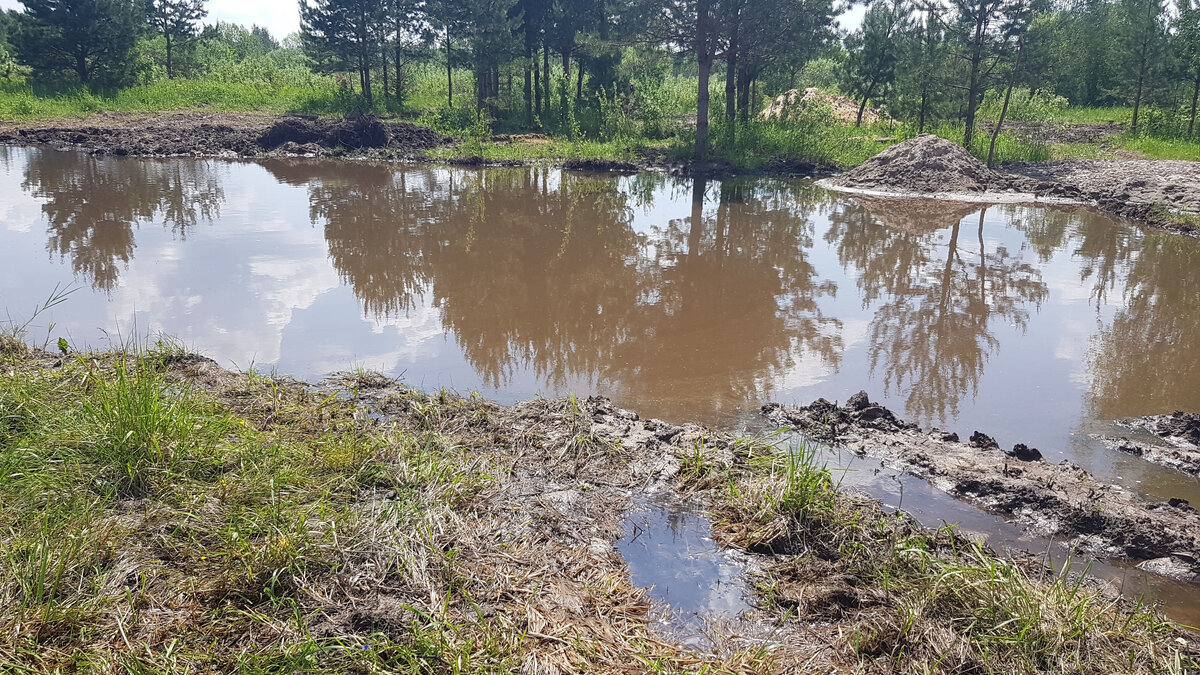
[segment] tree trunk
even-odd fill
[[[969,71],[968,98],[965,120],[965,126],[963,146],[969,150],[973,139],[975,120],[978,104],[980,81],[980,70],[983,58],[984,25],[977,20],[975,28],[975,35]]]
[[[872,82],[865,91],[859,106],[856,119],[856,127],[861,127],[862,120],[868,100],[872,94],[876,82]]]
[[[695,157],[699,160],[705,159],[707,154],[707,139],[709,127],[709,83],[713,58],[709,48],[709,37],[708,32],[710,0],[700,0],[697,9],[696,40],[696,50],[699,75],[698,82],[698,92],[696,134]]]
[[[563,71],[562,78],[562,86],[560,92],[560,119],[563,125],[567,124],[568,100],[568,95],[570,80],[570,51],[564,50],[562,54],[562,67]]]
[[[173,53],[173,44],[170,33],[169,31],[164,31],[164,35],[166,44],[166,70],[168,79],[174,79],[174,73],[172,57]]]
[[[387,51],[386,47],[381,49],[382,69],[381,67],[382,80],[383,96],[385,100],[390,96],[389,76]]]
[[[927,88],[927,84],[923,82],[920,100],[919,116],[918,133],[924,133],[924,129],[926,120],[927,98],[928,91]]]
[[[453,108],[453,83],[452,72],[451,49],[451,34],[448,24],[445,28],[446,35],[445,42],[446,61],[448,90],[448,107]]]
[[[1195,81],[1190,114],[1188,130],[1188,136],[1191,137],[1193,135],[1197,116],[1197,105],[1200,100],[1200,68],[1198,68]]]
[[[538,57],[538,50],[534,52],[532,64],[534,97],[534,109],[535,113],[538,118],[542,118],[542,97],[541,68]]]
[[[85,54],[77,53],[75,55],[75,70],[81,82],[86,85],[89,81],[89,76],[90,74]]]
[[[726,120],[732,124],[736,115],[736,79],[739,23],[736,17],[731,17],[730,35],[726,58],[725,107]]]
[[[400,46],[399,40],[397,40],[394,59],[395,61],[395,99],[399,102],[403,102],[404,92],[403,93],[401,66],[402,56],[402,50]]]
[[[543,65],[544,69],[543,80],[543,85],[545,88],[544,105],[545,117],[548,118],[550,116],[552,104],[551,74],[551,68],[549,59],[550,51],[548,45],[543,48]]]
[[[738,99],[737,106],[740,122],[748,124],[750,112],[750,103],[751,79],[748,73],[743,69],[738,75]]]
[[[1143,60],[1139,72],[1137,87],[1135,97],[1133,113],[1130,129],[1131,133],[1137,133],[1140,108],[1143,91],[1145,66]]]
[[[523,92],[526,122],[526,126],[532,126],[533,122],[533,105],[531,61],[533,57],[531,47],[527,43],[525,55]]]
[[[576,63],[576,101],[578,102],[582,101],[582,88],[584,73],[583,64],[581,59],[577,58]]]
[[[1018,45],[1017,52],[1015,56],[1012,71],[1010,74],[1008,85],[999,118],[996,122],[991,136],[986,164],[990,169],[993,165],[993,161],[995,146],[1008,110],[1019,67],[1024,45],[1023,43]]]

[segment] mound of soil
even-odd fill
[[[394,156],[398,154],[422,152],[446,143],[448,139],[424,127],[402,122],[384,122],[371,117],[343,120],[321,119],[317,117],[225,114],[177,113],[148,118],[129,115],[98,115],[77,126],[56,126],[0,127],[0,143],[43,146],[108,155],[153,157],[174,156],[231,157],[257,157],[296,154],[348,154],[356,156]]]
[[[299,117],[289,117],[278,121],[259,136],[257,143],[262,149],[271,150],[290,142],[298,145],[317,144],[324,147],[354,150],[370,148],[402,148],[410,150],[422,150],[431,149],[445,143],[447,139],[427,128],[403,122],[386,123],[374,117],[362,117],[338,120]]]
[[[862,391],[840,406],[821,399],[808,406],[786,407],[775,404],[764,406],[763,413],[775,424],[792,426],[812,437],[850,449],[858,455],[878,458],[911,474],[926,479],[941,490],[1018,521],[1037,535],[1068,538],[1073,548],[1106,557],[1126,557],[1137,561],[1172,559],[1170,565],[1155,564],[1177,578],[1193,578],[1200,573],[1200,513],[1182,500],[1158,503],[1149,502],[1117,486],[1100,482],[1083,469],[1065,461],[1055,465],[1043,461],[1040,453],[1019,443],[1012,451],[1002,451],[990,437],[976,431],[970,442],[961,442],[956,435],[938,431],[924,432],[868,399]]]
[[[831,106],[834,118],[838,121],[847,124],[855,124],[857,119],[859,103],[846,97],[828,93],[811,86],[802,92],[797,89],[791,89],[777,97],[771,104],[760,113],[759,118],[764,121],[776,121],[788,119],[799,115],[816,105],[827,104]],[[883,115],[877,110],[867,107],[863,112],[862,123],[870,124],[882,121]]]
[[[890,147],[857,167],[827,182],[833,186],[897,193],[932,194],[958,193],[975,194],[1008,187],[1004,176],[989,169],[960,145],[930,134],[923,134],[914,138]]]

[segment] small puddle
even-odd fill
[[[624,536],[615,545],[627,563],[634,585],[648,589],[656,617],[654,627],[665,637],[695,649],[708,649],[717,644],[714,636],[725,635],[738,626],[744,614],[753,608],[748,601],[750,590],[747,580],[748,567],[735,553],[725,550],[713,539],[710,521],[693,506],[663,498],[655,498],[634,507],[626,519]]]

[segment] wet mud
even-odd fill
[[[1195,476],[1200,476],[1200,413],[1186,413],[1179,411],[1168,415],[1152,415],[1117,421],[1117,425],[1134,433],[1117,438],[1104,436],[1098,438],[1109,448],[1137,456],[1147,461]]]
[[[446,143],[450,140],[424,127],[408,123],[385,121],[372,117],[332,119],[307,116],[180,114],[147,118],[113,115],[89,118],[76,124],[48,123],[26,126],[0,125],[0,144],[42,146],[101,155],[153,157],[195,156],[202,157],[239,157],[314,156],[381,158],[408,158]]]
[[[936,429],[926,431],[897,417],[889,410],[870,401],[862,391],[840,405],[821,399],[807,406],[786,407],[771,403],[762,410],[771,422],[791,427],[816,440],[847,448],[858,455],[881,459],[893,466],[927,480],[939,489],[1020,523],[1033,535],[1067,540],[1072,549],[1108,559],[1126,558],[1136,563],[1147,563],[1143,569],[1190,581],[1200,575],[1200,513],[1183,499],[1150,502],[1118,486],[1099,482],[1090,473],[1067,461],[1056,464],[1046,463],[1037,449],[1018,444],[1011,449],[1002,449],[992,438],[977,430],[968,440]]]

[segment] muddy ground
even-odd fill
[[[1200,513],[1185,501],[1151,502],[1114,485],[1099,482],[1086,471],[1067,461],[1049,465],[1037,450],[1018,443],[1012,450],[1000,448],[993,439],[978,431],[965,440],[938,430],[924,431],[871,401],[862,391],[840,406],[821,399],[807,406],[789,407],[770,405],[762,410],[773,423],[791,426],[809,436],[885,462],[928,481],[944,491],[1023,524],[1031,533],[1060,540],[1066,538],[1074,549],[1106,558],[1127,558],[1145,565],[1145,569],[1188,581],[1200,580]]]
[[[957,195],[982,200],[1013,201],[1064,200],[1094,204],[1103,210],[1156,227],[1196,235],[1200,214],[1200,162],[1153,160],[1078,160],[1004,164],[997,169],[990,169],[957,144],[926,133],[891,147],[849,171],[824,181],[830,188],[908,197],[935,196],[952,199]]]
[[[446,144],[450,140],[424,127],[408,123],[384,121],[371,117],[338,120],[308,116],[286,116],[255,114],[174,113],[152,116],[105,114],[78,120],[22,124],[0,123],[0,144],[31,145],[83,151],[103,155],[158,157],[183,156],[223,157],[319,156],[394,159],[420,159],[427,150]]]
[[[1117,421],[1118,425],[1135,433],[1130,436],[1114,437],[1098,437],[1104,444],[1111,448],[1137,456],[1147,461],[1195,476],[1200,476],[1200,413],[1177,412],[1167,415],[1153,415]]]

